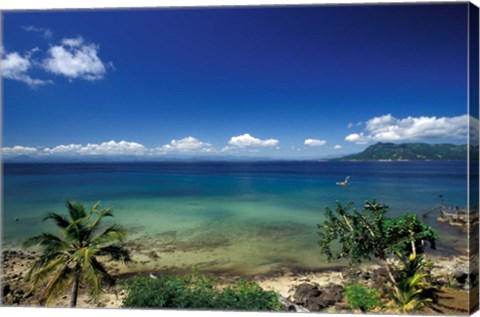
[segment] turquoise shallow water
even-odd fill
[[[192,265],[255,272],[286,266],[313,269],[326,266],[318,251],[316,229],[316,224],[322,221],[325,205],[334,206],[336,198],[342,202],[353,201],[358,208],[366,200],[374,197],[390,206],[392,216],[408,212],[421,214],[437,206],[441,193],[446,203],[466,207],[467,173],[466,162],[457,161],[433,162],[328,162],[154,163],[4,164],[2,237],[4,245],[15,245],[32,235],[53,228],[39,220],[48,210],[63,212],[65,199],[79,200],[90,205],[97,201],[114,209],[114,221],[123,225],[128,229],[130,239],[155,247],[161,252],[172,249],[172,257],[163,259],[171,266],[187,267]],[[459,230],[439,223],[433,218],[428,220],[439,232],[441,239],[437,253],[450,253],[467,246],[466,235]],[[351,185],[347,187],[336,186],[335,182],[343,180],[345,176],[351,176]]]

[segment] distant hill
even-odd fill
[[[467,145],[439,144],[413,143],[396,144],[392,143],[383,143],[379,142],[366,148],[363,152],[356,154],[350,155],[340,158],[340,160],[412,160],[467,160]],[[478,147],[472,147],[476,152],[478,158]]]

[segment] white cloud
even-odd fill
[[[27,155],[35,154],[39,151],[36,148],[32,147],[19,146],[17,145],[18,146],[8,147],[3,147],[2,150],[2,155],[7,156]]]
[[[365,137],[362,131],[360,134],[354,133],[355,134],[351,134],[345,137],[345,140],[350,142],[354,142],[357,144],[366,144],[367,142]]]
[[[24,56],[21,56],[18,52],[5,53],[7,54],[2,53],[0,64],[1,71],[4,78],[10,79],[26,83],[28,85],[33,88],[43,85],[48,84],[53,82],[49,80],[34,79],[27,73],[32,67],[33,65],[30,59],[32,53],[36,51],[35,49],[30,52]]]
[[[60,45],[52,46],[47,53],[47,57],[43,62],[44,69],[50,72],[58,75],[62,75],[70,79],[75,79],[98,80],[103,78],[106,73],[106,67],[105,65],[98,56],[99,47],[94,44],[86,44],[81,36],[76,38],[67,38],[62,40]]]
[[[304,145],[314,147],[322,146],[326,144],[327,143],[326,140],[314,139],[307,139],[304,141]]]
[[[77,47],[81,46],[84,42],[84,40],[82,37],[78,37],[76,38],[65,38],[61,40],[62,45],[67,46],[73,47]]]
[[[53,34],[53,33],[50,29],[46,28],[37,27],[32,25],[27,25],[29,26],[24,26],[23,29],[28,32],[34,32],[39,33],[43,36],[42,37],[48,40],[52,38]]]
[[[71,144],[67,145],[59,145],[52,148],[48,148],[48,147],[43,150],[45,153],[52,154],[76,154],[81,150],[83,146],[80,144]]]
[[[336,145],[332,148],[336,150],[343,148],[342,147],[341,145],[340,145]]]
[[[230,146],[238,148],[257,147],[268,147],[277,146],[279,143],[279,141],[275,139],[268,139],[262,140],[254,137],[247,133],[242,135],[231,137],[228,143]]]
[[[402,119],[398,119],[389,114],[372,118],[365,123],[365,132],[351,134],[346,136],[345,140],[359,144],[364,144],[371,141],[389,142],[402,141],[429,140],[434,139],[449,138],[462,139],[467,137],[468,125],[468,115],[452,117],[428,117],[424,116],[418,117],[409,117]]]
[[[353,123],[348,123],[347,128],[349,128],[349,129],[355,126],[354,125]]]
[[[70,154],[85,155],[142,155],[147,153],[147,148],[141,144],[134,142],[128,142],[123,140],[119,142],[113,141],[99,143],[101,144],[92,144],[90,143],[84,146],[80,144],[59,145],[52,148],[46,148],[42,150],[46,154],[62,154],[66,155]]]
[[[157,148],[157,151],[165,153],[168,152],[211,152],[214,150],[211,144],[203,142],[191,136],[189,136],[179,140],[173,140],[168,144],[164,145],[161,147]]]

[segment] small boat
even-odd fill
[[[343,182],[337,182],[336,185],[341,186],[348,186],[349,184],[349,182],[350,176],[347,176]]]

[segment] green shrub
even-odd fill
[[[155,279],[143,277],[136,277],[126,282],[124,286],[128,294],[122,303],[126,307],[136,307],[155,308],[159,307],[170,308],[200,308],[211,307],[217,292],[209,279],[192,276],[168,276],[162,275]]]
[[[280,310],[281,306],[276,293],[272,291],[264,291],[257,283],[241,280],[233,286],[225,288],[219,295],[216,302],[217,308],[222,309],[245,310]]]
[[[170,276],[162,275],[154,279],[142,277],[136,277],[125,282],[124,287],[127,292],[127,296],[123,300],[123,307],[152,308],[174,308],[197,309],[221,309],[244,310],[280,310],[281,306],[275,292],[262,290],[255,282],[239,281],[234,285],[220,290],[216,288],[212,280],[204,276],[193,275],[183,276]]]
[[[344,294],[347,299],[347,306],[351,309],[359,309],[364,312],[367,312],[381,305],[380,296],[379,292],[375,289],[368,289],[362,285],[357,283],[354,283],[346,286]]]

